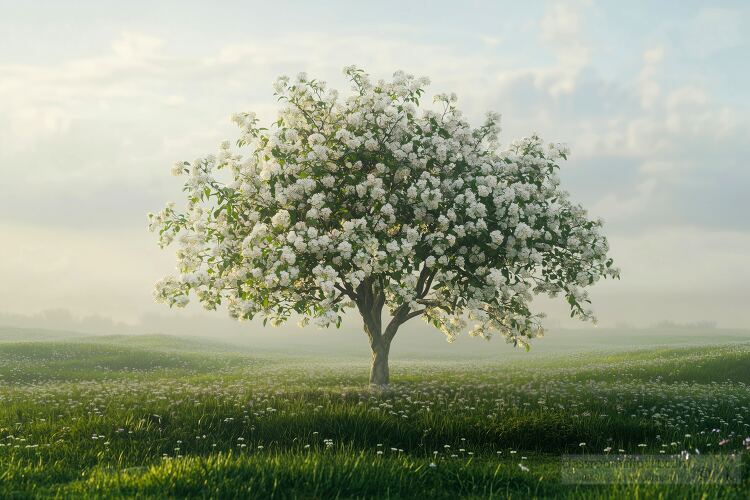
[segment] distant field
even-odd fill
[[[491,497],[670,497],[746,498],[750,491],[750,465],[743,440],[750,435],[750,343],[678,348],[614,349],[610,352],[553,354],[474,361],[399,359],[392,366],[393,389],[383,393],[367,390],[367,359],[363,357],[326,359],[313,363],[302,358],[238,352],[230,346],[163,336],[125,337],[89,337],[72,341],[0,342],[0,497],[206,497],[424,497],[428,498]],[[615,472],[608,484],[591,485],[569,482],[563,465],[563,456],[678,456],[741,456],[740,474],[715,485],[719,477],[659,483],[629,484]],[[639,466],[644,473],[661,465],[651,457]]]

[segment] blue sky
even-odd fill
[[[725,326],[750,326],[750,221],[750,171],[746,165],[750,152],[750,67],[745,63],[750,46],[750,5],[746,2],[462,2],[176,2],[0,2],[0,170],[5,188],[0,201],[0,274],[0,313],[34,314],[45,309],[66,308],[79,315],[99,314],[134,323],[144,314],[172,314],[151,303],[151,285],[174,265],[169,252],[160,252],[145,228],[145,213],[179,197],[179,185],[168,175],[171,163],[214,151],[222,139],[235,137],[228,117],[235,111],[254,110],[269,121],[275,115],[271,84],[275,76],[305,71],[341,87],[341,67],[355,63],[381,78],[398,69],[432,78],[432,92],[456,91],[468,118],[475,123],[490,109],[503,113],[502,143],[535,131],[548,140],[569,143],[574,154],[561,173],[568,190],[596,216],[604,216],[614,255],[623,269],[623,280],[596,286],[593,303],[603,324],[714,320]],[[564,324],[564,308],[541,300],[538,307],[549,312],[551,324]]]

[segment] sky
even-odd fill
[[[180,181],[169,174],[172,163],[214,152],[221,141],[238,137],[229,117],[237,111],[255,111],[268,123],[276,116],[272,85],[276,76],[304,71],[346,91],[341,68],[356,63],[377,78],[388,78],[396,69],[431,78],[431,93],[456,92],[468,120],[477,125],[488,109],[502,113],[501,144],[537,132],[546,140],[570,144],[572,155],[561,171],[564,187],[596,217],[604,217],[614,259],[622,269],[622,280],[597,283],[591,293],[601,325],[647,325],[664,320],[679,322],[715,321],[720,327],[750,327],[750,169],[750,65],[745,63],[750,45],[750,2],[482,2],[351,2],[25,1],[0,1],[0,317],[39,316],[51,310],[133,324],[201,316],[204,325],[225,325],[223,315],[193,309],[173,311],[152,301],[152,284],[175,267],[172,252],[160,250],[146,227],[146,212],[159,210],[168,200],[180,200]],[[550,327],[567,325],[565,305],[540,299],[537,309],[548,313]]]

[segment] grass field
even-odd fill
[[[563,497],[578,498],[669,497],[746,498],[750,492],[750,466],[746,449],[750,428],[750,344],[554,355],[491,361],[399,360],[392,364],[393,389],[377,393],[367,389],[367,359],[323,359],[315,364],[303,358],[249,354],[197,340],[154,336],[146,337],[95,337],[74,341],[0,342],[0,497],[215,497],[304,498],[399,497],[446,498],[469,497]],[[606,455],[613,461],[606,484],[583,484],[570,479],[569,454],[574,459]],[[712,469],[714,475],[670,473],[662,483],[648,475],[666,464],[688,464],[710,459],[727,462]],[[625,466],[639,456],[635,472]]]

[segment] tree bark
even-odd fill
[[[403,303],[393,311],[393,316],[383,332],[382,311],[386,301],[385,284],[384,278],[376,276],[368,278],[359,283],[355,291],[351,286],[345,285],[337,286],[342,293],[354,301],[363,319],[365,333],[368,337],[372,351],[372,360],[370,376],[370,385],[376,387],[383,387],[389,385],[389,370],[388,359],[391,343],[401,324],[424,313],[427,307],[412,311],[409,303]],[[418,298],[417,302],[426,305],[424,300],[430,289],[436,273],[424,265],[421,270],[417,283],[416,291]]]
[[[389,368],[388,359],[391,341],[381,337],[379,341],[372,343],[372,362],[369,382],[371,386],[383,387],[389,385]]]
[[[372,352],[372,361],[370,375],[370,386],[383,388],[389,384],[389,367],[388,360],[391,343],[400,325],[409,318],[409,307],[404,304],[397,309],[393,317],[383,331],[382,312],[385,301],[385,296],[382,290],[378,290],[378,282],[371,280],[365,280],[357,287],[355,302],[363,319],[365,333],[369,339]]]

